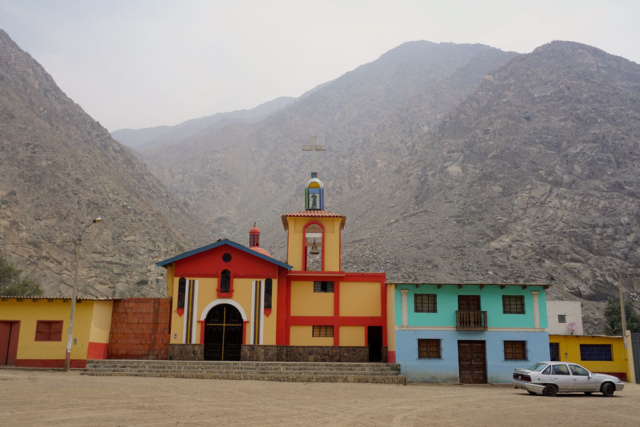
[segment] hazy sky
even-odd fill
[[[640,63],[640,0],[621,1],[559,0],[453,1],[374,1],[324,0],[290,1],[270,0],[258,1],[70,0],[0,0],[0,27],[45,67],[65,93],[110,130],[177,124],[182,121],[219,112],[250,108],[279,96],[297,96],[319,84],[338,77],[362,64],[372,61],[403,42],[422,39],[437,42],[480,43],[525,53],[554,39],[579,41]]]

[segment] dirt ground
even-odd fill
[[[294,383],[119,377],[99,377],[81,376],[78,372],[30,371],[0,368],[0,426],[29,426],[52,425],[79,426],[95,425],[124,426],[215,425],[317,425],[374,426],[379,425],[496,426],[543,425],[584,426],[601,425],[640,426],[640,385],[627,384],[624,391],[611,398],[595,395],[588,397],[581,394],[563,395],[553,398],[534,396],[506,386],[418,385],[390,385],[331,383]]]

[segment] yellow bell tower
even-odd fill
[[[344,215],[335,214],[324,210],[324,187],[317,174],[315,152],[327,150],[324,145],[317,145],[315,137],[312,137],[312,145],[303,145],[303,151],[312,151],[312,167],[311,178],[305,186],[305,211],[282,215],[283,226],[288,233],[288,248],[287,263],[293,267],[293,271],[303,271],[336,272],[341,271],[341,232],[344,228],[346,219]]]

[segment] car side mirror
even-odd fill
[[[592,378],[592,374],[590,372],[588,375],[589,380],[590,379]]]

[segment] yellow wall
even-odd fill
[[[379,282],[341,282],[339,294],[340,295],[339,316],[381,316],[381,286]]]
[[[550,343],[559,343],[559,355],[560,361],[571,362],[579,364],[589,370],[596,373],[623,373],[627,372],[627,359],[622,337],[590,336],[578,336],[550,335],[549,339]],[[580,344],[609,344],[612,348],[612,361],[581,361]]]
[[[303,253],[303,240],[304,226],[311,221],[316,221],[321,223],[324,227],[324,252],[324,271],[340,271],[340,231],[341,218],[325,218],[303,217],[288,217],[288,259],[287,263],[292,266],[294,271],[298,271],[302,270]]]
[[[109,343],[109,337],[112,318],[113,301],[94,301],[93,304],[93,311],[89,341],[91,342],[107,344]],[[87,303],[89,301],[86,301],[81,304]]]
[[[171,263],[173,264],[168,265],[166,269],[167,271],[166,279],[167,289],[167,296],[171,297],[173,295],[174,281],[174,268],[175,264]],[[177,281],[176,284],[177,286]]]
[[[276,334],[277,304],[277,279],[272,279],[272,309],[271,313],[268,317],[264,317],[263,344],[266,345],[276,345]],[[263,285],[264,287],[264,280]]]
[[[0,320],[19,320],[20,324],[17,359],[64,359],[65,357],[70,315],[71,301],[53,300],[49,303],[47,299],[34,300],[25,298],[22,302],[12,299],[5,301],[0,301]],[[71,359],[86,359],[92,328],[97,339],[103,340],[96,342],[108,342],[108,326],[106,341],[102,330],[105,324],[110,324],[112,301],[102,301],[94,320],[95,301],[83,301],[76,304],[73,335],[77,342],[74,346],[72,343]],[[35,341],[37,320],[63,321],[62,337],[60,341],[53,342]],[[92,325],[92,320],[96,321],[96,325]]]
[[[333,346],[334,338],[332,337],[313,337],[313,326],[291,326],[290,331],[290,345],[295,346]]]
[[[395,318],[394,314],[395,306],[395,285],[387,285],[387,345],[388,351],[395,351],[395,326],[394,322]]]
[[[365,326],[339,326],[339,346],[365,346]]]
[[[233,281],[233,300],[241,305],[247,317],[247,321],[251,322],[253,313],[251,312],[252,284],[253,281],[263,281],[263,287],[267,278],[235,278]],[[186,280],[198,280],[198,289],[197,320],[200,320],[204,311],[209,304],[218,299],[217,294],[218,278],[201,278],[185,277]],[[276,279],[272,279],[272,310],[269,317],[264,316],[263,339],[263,344],[268,345],[274,345],[276,340],[277,298],[277,290],[278,284]],[[173,301],[171,317],[171,338],[170,342],[173,344],[182,344],[183,325],[185,320],[184,316],[179,316],[177,312],[177,305],[178,285],[179,277],[173,278]],[[200,343],[200,325],[197,321],[193,326],[196,330],[196,339],[195,343]],[[249,333],[249,326],[247,326],[247,333]]]
[[[291,281],[291,316],[333,316],[334,312],[334,293],[314,293],[314,285],[312,281]]]

